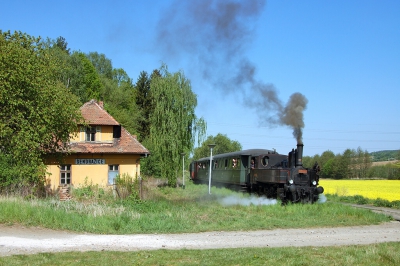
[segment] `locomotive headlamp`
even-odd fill
[[[315,187],[316,184],[316,181],[314,181],[316,180],[312,181],[312,183]]]
[[[293,180],[291,178],[289,181],[290,186],[291,185],[293,184]]]

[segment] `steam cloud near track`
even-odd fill
[[[277,204],[277,200],[275,199],[271,199],[264,197],[260,197],[253,195],[249,197],[242,197],[239,195],[233,195],[231,196],[225,197],[219,200],[220,204],[225,206],[238,205],[244,206],[257,205],[255,206],[264,205],[272,205]]]

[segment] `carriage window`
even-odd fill
[[[237,167],[237,159],[233,158],[232,161],[232,167],[235,168]]]
[[[264,156],[262,159],[262,164],[264,167],[268,165],[269,157],[268,156]]]
[[[235,169],[240,167],[240,159],[236,158],[233,158],[232,161],[232,165],[231,163],[232,168],[233,168]]]
[[[228,166],[228,161],[229,160],[225,159],[225,170]]]

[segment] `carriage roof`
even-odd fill
[[[257,156],[267,154],[278,154],[277,152],[273,150],[263,149],[247,149],[249,150],[245,150],[227,153],[221,154],[213,155],[213,160],[216,159],[233,157],[244,156]],[[195,161],[209,161],[210,159],[210,157],[205,157],[197,160]]]

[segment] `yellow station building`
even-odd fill
[[[102,187],[113,185],[114,178],[119,174],[128,174],[132,177],[138,177],[140,174],[140,158],[147,156],[149,152],[140,142],[123,127],[108,113],[104,110],[102,102],[91,100],[83,105],[80,109],[87,126],[82,126],[76,136],[72,138],[69,144],[70,148],[70,152],[64,156],[62,164],[56,163],[49,160],[47,164],[47,186],[55,191],[59,186],[68,185],[72,185],[78,187],[85,184],[85,182],[98,185]]]

